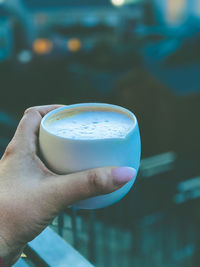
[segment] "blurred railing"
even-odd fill
[[[200,259],[199,255],[200,241],[199,220],[200,180],[198,164],[186,161],[180,158],[173,152],[167,152],[153,157],[142,159],[140,170],[134,187],[124,199],[118,203],[108,208],[94,211],[83,211],[70,208],[56,218],[52,223],[48,229],[32,242],[29,245],[25,251],[24,261],[19,261],[16,266],[48,266],[64,266],[72,260],[76,260],[75,265],[71,263],[69,266],[83,266],[77,264],[84,262],[85,266],[91,266],[87,259],[95,265],[100,267],[107,266],[111,267],[152,266],[174,266],[178,267],[193,266],[199,266]],[[14,121],[5,116],[5,113],[0,113],[0,119],[1,125],[5,125],[5,121],[10,121],[10,125],[6,125],[4,133],[0,140],[1,152],[3,152],[16,125]]]
[[[132,266],[199,266],[200,259],[197,252],[200,245],[198,238],[198,221],[194,217],[198,217],[197,207],[200,195],[199,190],[200,181],[199,176],[188,179],[190,173],[198,172],[193,165],[188,165],[173,152],[168,152],[142,160],[140,170],[135,187],[123,200],[113,206],[101,210],[89,211],[68,210],[53,222],[52,227],[66,239],[70,241],[78,250],[97,266],[123,266],[127,267]],[[185,216],[185,214],[194,214],[191,217]]]
[[[24,251],[23,260],[22,259],[14,265],[15,267],[26,266],[56,266],[60,267],[69,266],[92,267],[93,265],[88,262],[83,256],[65,241],[54,231],[48,227],[40,234],[40,235],[28,244]]]

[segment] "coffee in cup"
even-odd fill
[[[55,172],[62,174],[66,174],[106,166],[127,166],[135,168],[138,171],[140,160],[140,138],[137,120],[133,113],[122,107],[114,105],[99,103],[81,103],[59,108],[50,112],[43,118],[41,123],[39,140],[41,152],[48,166]],[[133,184],[135,179],[133,179],[119,189],[109,194],[90,198],[76,203],[75,206],[79,208],[89,209],[105,207],[114,203],[122,198],[130,189]]]

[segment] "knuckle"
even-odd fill
[[[26,115],[33,118],[34,117],[40,116],[40,115],[38,111],[37,107],[31,107],[27,109],[26,109],[24,113],[24,117]]]
[[[12,142],[10,142],[7,147],[5,151],[4,156],[9,157],[7,156],[13,155],[16,151],[16,147],[14,143]]]
[[[36,108],[34,107],[30,107],[26,109],[24,113],[25,114],[23,115],[28,114],[35,112],[34,113],[36,112]]]
[[[101,177],[100,173],[96,170],[92,170],[88,172],[88,179],[89,185],[91,189],[91,191],[95,193],[96,194],[102,194],[105,190],[105,184],[101,178]]]

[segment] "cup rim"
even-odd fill
[[[129,117],[133,122],[133,126],[130,130],[125,137],[121,137],[107,138],[103,140],[106,141],[104,140],[119,139],[126,139],[131,133],[135,128],[137,124],[137,119],[135,115],[129,110],[125,108],[118,105],[111,104],[105,103],[97,103],[93,102],[95,103],[82,103],[67,105],[53,110],[49,112],[43,117],[41,121],[40,128],[41,128],[50,135],[51,135],[60,139],[60,138],[63,139],[79,141],[88,141],[89,139],[74,139],[69,137],[65,137],[59,136],[51,132],[45,127],[45,123],[49,118],[55,114],[64,111],[62,110],[74,109],[78,107],[85,107],[85,108],[94,106],[95,107],[107,107],[111,109],[120,111]],[[90,141],[94,140],[95,141],[100,140],[98,139],[90,139]]]

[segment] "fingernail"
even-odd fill
[[[112,175],[115,183],[116,182],[118,184],[123,184],[128,182],[134,178],[136,174],[136,170],[134,168],[128,167],[117,167],[119,168],[114,168],[112,171]]]

